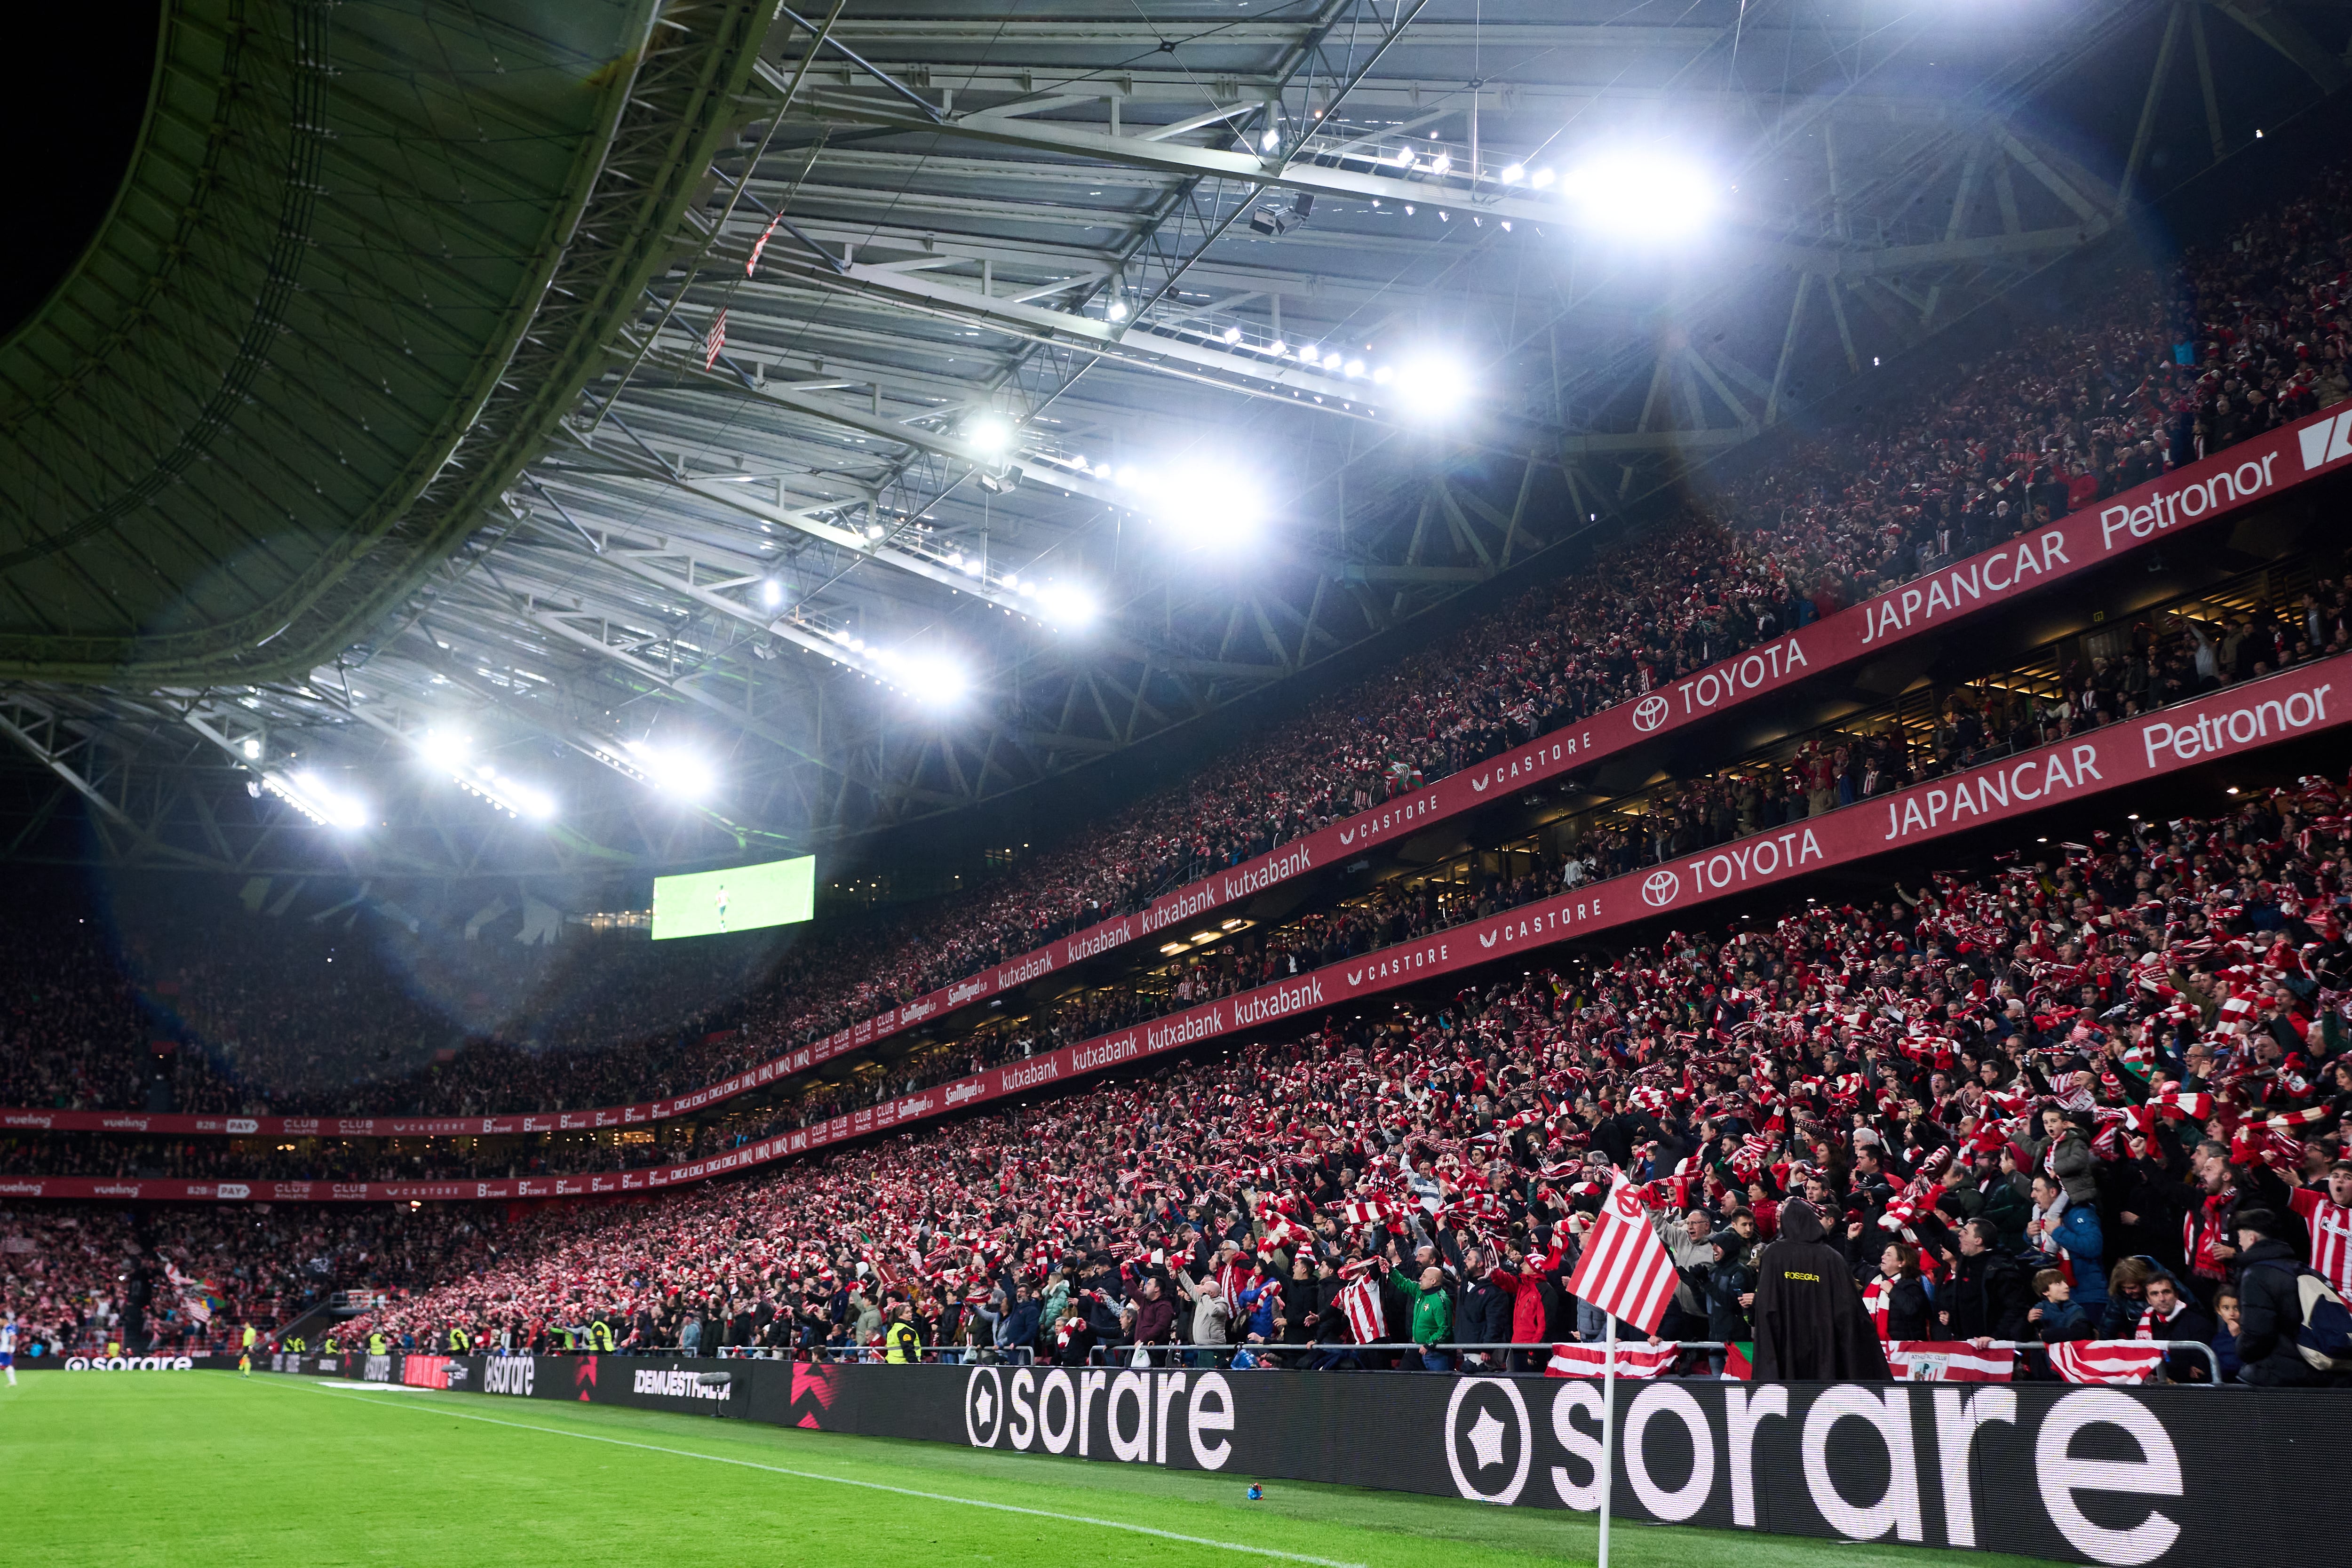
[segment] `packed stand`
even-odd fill
[[[898,1065],[889,1073],[814,1089],[800,1098],[788,1122],[799,1125],[1126,1027],[1601,880],[1687,855],[2115,722],[2159,706],[2351,647],[2352,580],[2320,576],[2288,615],[2237,613],[2200,619],[2172,611],[2140,616],[2108,630],[2144,680],[2121,668],[2126,658],[2070,659],[2046,695],[1994,682],[1953,693],[1930,728],[1848,726],[1795,742],[1780,762],[1750,763],[1655,786],[1578,819],[1523,857],[1515,872],[1470,875],[1463,884],[1390,882],[1348,906],[1305,915],[1177,961],[1132,982],[1081,990]]]
[[[1810,1200],[1886,1341],[2021,1344],[2021,1376],[2075,1342],[2152,1341],[2140,1371],[2273,1385],[2347,1382],[2298,1350],[2295,1260],[2352,1291],[2352,1180],[2341,1121],[2352,1105],[2351,821],[2335,787],[2311,780],[2215,820],[2131,825],[2080,851],[1702,935],[1361,1020],[1334,1020],[1304,1039],[1251,1044],[1027,1107],[897,1137],[760,1176],[643,1200],[546,1207],[509,1229],[498,1261],[384,1313],[378,1325],[429,1344],[455,1325],[484,1342],[559,1348],[577,1325],[623,1349],[759,1346],[806,1355],[864,1353],[895,1321],[909,1323],[926,1353],[1084,1361],[1090,1353],[1181,1344],[1240,1365],[1486,1364],[1453,1346],[1574,1344],[1607,1329],[1564,1285],[1612,1167],[1642,1184],[1681,1276],[1663,1339],[1716,1342],[1709,1372],[1753,1341],[1754,1270],[1789,1196]],[[1368,1279],[1377,1313],[1341,1299]]]
[[[494,1222],[485,1210],[456,1207],[429,1211],[291,1205],[274,1207],[152,1206],[137,1209],[78,1202],[0,1209],[0,1315],[13,1315],[20,1327],[20,1365],[47,1354],[195,1354],[237,1343],[247,1323],[266,1332],[319,1304],[333,1290],[399,1290],[451,1278],[492,1254],[485,1226]]]
[[[477,1041],[453,1063],[352,1073],[342,1007],[261,1018],[243,1062],[221,1065],[238,1089],[191,1088],[189,1104],[221,1097],[318,1112],[515,1110],[622,1102],[707,1082],[1099,920],[1140,908],[1167,889],[1261,852],[2002,539],[2346,397],[2347,176],[2340,168],[2315,175],[2309,195],[2186,259],[2169,278],[2140,273],[2113,279],[2077,322],[2033,331],[1950,381],[1893,399],[1861,420],[1793,444],[1686,513],[1602,552],[1585,567],[1237,747],[1181,784],[1044,851],[1010,877],[919,912],[800,941],[756,993],[727,1006],[719,1039],[634,1037],[627,1012],[541,1039],[539,1050]],[[124,1104],[129,1076],[117,1062],[94,1071],[73,1060],[16,1076],[43,1098]],[[2148,668],[2086,670],[2065,704],[2147,702],[2179,675],[2168,649]],[[1868,757],[1817,763],[1802,793],[1818,795],[1823,771],[1866,776]],[[2306,627],[2309,648],[2342,642],[2340,607]],[[2004,713],[2006,742],[2028,721]]]

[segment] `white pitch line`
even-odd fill
[[[795,1478],[832,1483],[919,1499],[1127,1531],[1180,1542],[1329,1568],[1366,1568],[1365,1564],[1185,1534],[1124,1521],[1053,1511],[901,1487],[613,1437],[596,1434],[517,1422],[463,1412],[436,1402],[428,1407],[436,1416],[447,1415],[483,1423],[750,1468]],[[398,1410],[420,1410],[428,1406],[367,1398],[352,1400]],[[350,1384],[320,1384],[311,1385],[325,1390],[353,1387]],[[381,1393],[368,1384],[355,1385]]]

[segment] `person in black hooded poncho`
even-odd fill
[[[1756,1337],[1754,1371],[1757,1381],[1841,1381],[1890,1377],[1884,1351],[1843,1255],[1825,1242],[1821,1215],[1803,1199],[1790,1199],[1780,1210],[1779,1237],[1761,1250],[1753,1310]]]

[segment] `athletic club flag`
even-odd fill
[[[2049,1346],[2050,1364],[2063,1381],[2075,1384],[2137,1384],[2146,1383],[2167,1353],[2162,1347],[2135,1341],[2094,1341],[2062,1342]]]
[[[1568,1283],[1570,1294],[1620,1320],[1655,1334],[1678,1282],[1678,1275],[1641,1201],[1641,1190],[1612,1172],[1612,1185],[1594,1225],[1584,1238],[1584,1249]]]
[[[1549,1377],[1604,1377],[1606,1345],[1580,1343],[1554,1343],[1545,1372]],[[1616,1350],[1616,1370],[1621,1378],[1654,1379],[1670,1371],[1680,1351],[1674,1344],[1654,1348],[1640,1344],[1621,1343]]]
[[[1378,1283],[1367,1276],[1339,1291],[1338,1303],[1356,1344],[1381,1343],[1384,1334],[1384,1320]]]
[[[704,342],[706,370],[710,369],[723,350],[726,341],[727,310],[722,308],[707,332]]]
[[[2012,1349],[1979,1348],[1966,1342],[1886,1342],[1885,1353],[1894,1378],[1912,1382],[2012,1382],[2017,1354]]]

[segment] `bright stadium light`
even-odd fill
[[[960,661],[942,652],[872,648],[865,650],[885,679],[924,706],[940,710],[959,703],[970,690],[971,676]]]
[[[960,663],[945,655],[918,655],[900,660],[901,683],[919,701],[932,707],[949,707],[961,700],[970,689],[971,677]]]
[[[369,812],[364,803],[331,786],[315,773],[307,771],[289,776],[265,775],[261,784],[317,824],[351,831],[366,826]]]
[[[249,761],[260,759],[263,752],[262,742],[258,739],[247,738],[241,743],[241,751],[244,757]]]
[[[700,757],[682,748],[659,747],[643,741],[627,742],[633,763],[656,788],[688,801],[698,801],[709,794],[714,782],[709,767]]]
[[[1687,237],[1706,223],[1718,203],[1715,183],[1703,166],[1679,154],[1652,150],[1623,149],[1598,154],[1560,179],[1560,196],[1577,209],[1586,226],[1634,240],[1670,240]]]
[[[1099,608],[1091,595],[1075,585],[1053,581],[1039,586],[1035,594],[1038,607],[1045,618],[1065,627],[1078,627],[1091,623],[1099,613]]]
[[[463,731],[451,729],[434,729],[426,732],[417,742],[419,755],[431,766],[455,772],[464,768],[470,752],[470,742]]]
[[[782,584],[772,578],[762,583],[761,589],[761,603],[767,607],[773,608],[781,605],[784,594]]]
[[[556,808],[553,798],[534,786],[503,775],[486,763],[468,770],[460,770],[456,776],[462,787],[511,816],[542,821],[553,817]]]
[[[1145,509],[1169,527],[1181,543],[1194,547],[1233,544],[1253,537],[1266,519],[1267,503],[1255,478],[1224,461],[1191,458],[1155,476],[1147,485],[1151,496]]]
[[[1426,419],[1445,419],[1459,412],[1471,395],[1471,377],[1459,360],[1443,352],[1428,349],[1408,358],[1396,367],[1392,378],[1399,384],[1401,404],[1411,415]]]
[[[1003,417],[991,414],[980,416],[966,426],[966,438],[973,448],[984,455],[992,457],[1002,453],[1009,447],[1013,438],[1013,427]]]

